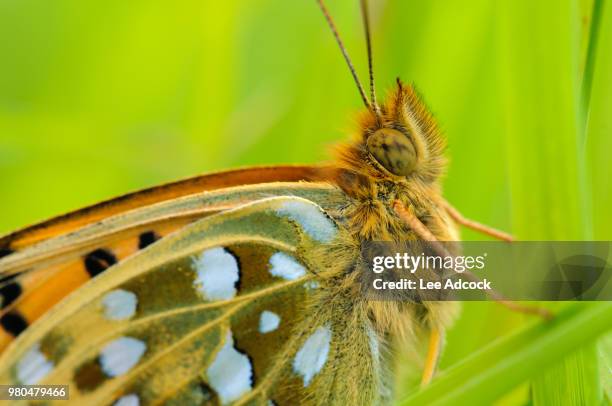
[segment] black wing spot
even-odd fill
[[[12,275],[1,276],[0,279],[0,284],[4,285],[10,283],[15,280],[18,275],[19,274],[10,274]]]
[[[15,251],[7,247],[1,247],[0,250],[0,258],[2,258],[11,254],[15,252]]]
[[[84,259],[85,268],[92,278],[94,277],[108,268],[117,263],[117,259],[113,253],[109,250],[100,248],[102,249],[97,249],[86,255]]]
[[[16,312],[10,312],[3,315],[0,319],[0,324],[4,330],[10,334],[14,337],[16,337],[28,327],[28,323],[22,315]]]
[[[139,249],[143,249],[157,241],[161,237],[153,231],[147,231],[139,235],[139,240],[138,247]]]
[[[241,260],[239,256],[232,250],[226,247],[223,247],[224,251],[229,254],[235,259],[238,270],[238,278],[236,282],[234,284],[234,288],[235,286],[237,292],[241,291],[242,282],[242,278],[243,274]]]
[[[8,306],[16,300],[22,293],[22,289],[20,284],[16,282],[12,282],[0,288],[0,294],[2,302],[0,308],[4,308]]]

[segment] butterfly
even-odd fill
[[[364,265],[360,255],[360,244],[370,241],[458,241],[458,225],[464,225],[506,241],[512,237],[465,218],[442,197],[439,180],[445,169],[445,141],[435,121],[412,85],[398,83],[380,106],[375,97],[367,5],[361,0],[370,69],[370,96],[366,96],[323,0],[317,1],[341,49],[365,106],[356,138],[339,146],[334,160],[329,165],[259,167],[215,173],[140,191],[31,226],[0,238],[1,311],[0,316],[0,383],[69,385],[70,401],[76,404],[108,405],[188,404],[287,405],[365,405],[389,403],[393,398],[394,348],[425,336],[429,341],[422,381],[427,384],[434,374],[445,331],[457,312],[456,304],[448,302],[399,302],[367,300],[354,288]]]

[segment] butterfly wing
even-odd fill
[[[45,239],[70,232],[105,218],[145,206],[202,192],[243,185],[277,182],[320,181],[326,170],[318,167],[293,165],[292,166],[253,167],[203,175],[138,191],[75,211],[0,237],[0,258]]]
[[[347,232],[313,202],[297,197],[274,197],[255,201],[199,220],[120,263],[77,291],[17,339],[0,359],[0,381],[5,382],[70,384],[70,401],[80,404],[112,404],[120,399],[148,404],[267,404],[271,401],[278,405],[304,403],[325,404],[369,404],[380,391],[378,339],[370,326],[366,310],[353,301],[344,276],[354,260],[357,250]],[[357,391],[353,382],[360,382],[363,386]]]
[[[0,312],[0,349],[4,348],[10,341],[68,293],[110,267],[152,243],[191,222],[247,202],[271,196],[288,195],[303,196],[317,201],[327,207],[337,206],[344,198],[337,190],[325,184],[312,182],[277,182],[255,185],[241,186],[202,192],[149,205],[112,216],[76,230],[70,233],[45,240],[24,248],[0,260],[0,274],[6,278],[0,285],[2,296],[2,308]]]

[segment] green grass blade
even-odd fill
[[[555,364],[559,358],[576,348],[582,347],[592,342],[600,335],[610,329],[610,314],[612,314],[612,302],[575,304],[567,307],[552,321],[547,323],[539,323],[498,341],[445,371],[429,386],[401,403],[402,406],[421,405],[464,405],[489,404],[518,385],[542,373],[546,368]]]
[[[510,179],[513,232],[522,240],[543,240],[584,239],[588,233],[588,225],[585,219],[589,218],[580,191],[584,182],[581,176],[579,161],[584,159],[577,149],[580,125],[578,121],[578,103],[580,91],[579,62],[578,20],[575,15],[577,7],[570,2],[560,4],[556,2],[519,0],[499,3],[497,16],[499,23],[500,80],[503,87],[500,99],[504,106],[504,120]]]
[[[589,111],[590,107],[593,79],[596,62],[596,58],[598,53],[599,35],[603,13],[604,0],[593,0],[592,12],[588,38],[585,64],[582,80],[581,91],[581,121],[584,127],[584,139],[582,145],[586,141]]]
[[[607,240],[612,239],[612,218],[609,214],[609,209],[612,204],[612,189],[609,182],[612,177],[612,167],[609,163],[612,146],[612,138],[610,134],[612,127],[612,74],[612,54],[604,51],[611,49],[612,45],[612,8],[609,2],[604,5],[601,0],[600,11],[600,26],[597,37],[599,52],[595,61],[592,65],[592,82],[588,115],[586,144],[592,190],[596,192],[593,197],[594,233],[596,239]],[[608,335],[601,341],[599,350],[600,374],[604,391],[608,398],[608,402],[612,402],[612,335]]]
[[[601,51],[597,56],[593,74],[593,82],[589,113],[587,145],[587,154],[591,179],[591,187],[594,192],[593,201],[594,229],[595,238],[601,240],[612,240],[612,216],[610,216],[610,207],[612,207],[612,187],[610,187],[612,176],[612,165],[610,165],[610,154],[612,150],[612,114],[609,114],[612,110],[612,52],[607,51],[612,49],[612,5],[608,1],[603,8],[599,38],[599,46]]]
[[[566,357],[563,361],[532,382],[532,405],[571,405],[600,404],[602,400],[602,393],[600,375],[598,364],[599,352],[596,344],[591,344]],[[591,14],[583,16],[585,21],[591,21],[585,41],[586,45],[586,57],[581,82],[580,97],[578,105],[579,112],[578,123],[578,152],[582,155],[588,136],[588,127],[591,97],[596,58],[598,51],[598,41],[604,0],[593,0]],[[584,197],[583,204],[592,207],[590,184],[587,174],[588,167],[585,159],[578,159],[578,163],[580,195]],[[585,237],[592,235],[592,228],[588,225]],[[592,219],[583,219],[589,224]]]
[[[602,379],[602,385],[604,389],[605,394],[609,400],[612,400],[612,334],[608,334],[601,340],[599,348],[600,350],[600,372]]]
[[[584,152],[585,126],[584,119],[587,108],[583,106],[580,40],[580,28],[581,16],[577,2],[533,2],[521,0],[501,3],[499,10],[502,58],[506,59],[500,76],[505,86],[502,99],[506,106],[507,120],[507,142],[511,177],[510,181],[514,230],[520,239],[585,240],[592,238],[592,220],[591,199]],[[566,358],[532,382],[533,405],[590,404],[601,392],[597,370],[598,357],[593,343]],[[591,48],[586,59],[593,63],[596,49]]]
[[[559,363],[542,375],[535,378],[532,383],[532,405],[597,405],[601,403],[602,397],[602,392],[600,384],[598,362],[590,362],[598,359],[597,347],[594,342],[566,357]]]

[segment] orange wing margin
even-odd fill
[[[19,334],[68,294],[108,267],[190,222],[194,218],[187,217],[151,226],[143,235],[142,230],[136,229],[117,240],[109,241],[87,254],[44,268],[31,269],[27,272],[16,274],[4,274],[0,270],[0,353],[4,350]],[[322,182],[329,176],[325,167],[298,166],[280,166],[241,169],[208,174],[139,191],[93,205],[26,228],[0,238],[0,257],[16,252],[47,239],[75,231],[106,218],[153,204],[199,193],[231,187],[277,182]],[[147,233],[146,241],[140,239]]]
[[[232,170],[202,175],[138,191],[92,205],[79,210],[55,217],[48,220],[25,228],[6,235],[0,238],[0,257],[54,236],[64,234],[107,217],[139,207],[200,192],[241,185],[274,182],[314,181],[324,181],[325,172],[321,166],[281,166],[256,167]]]

